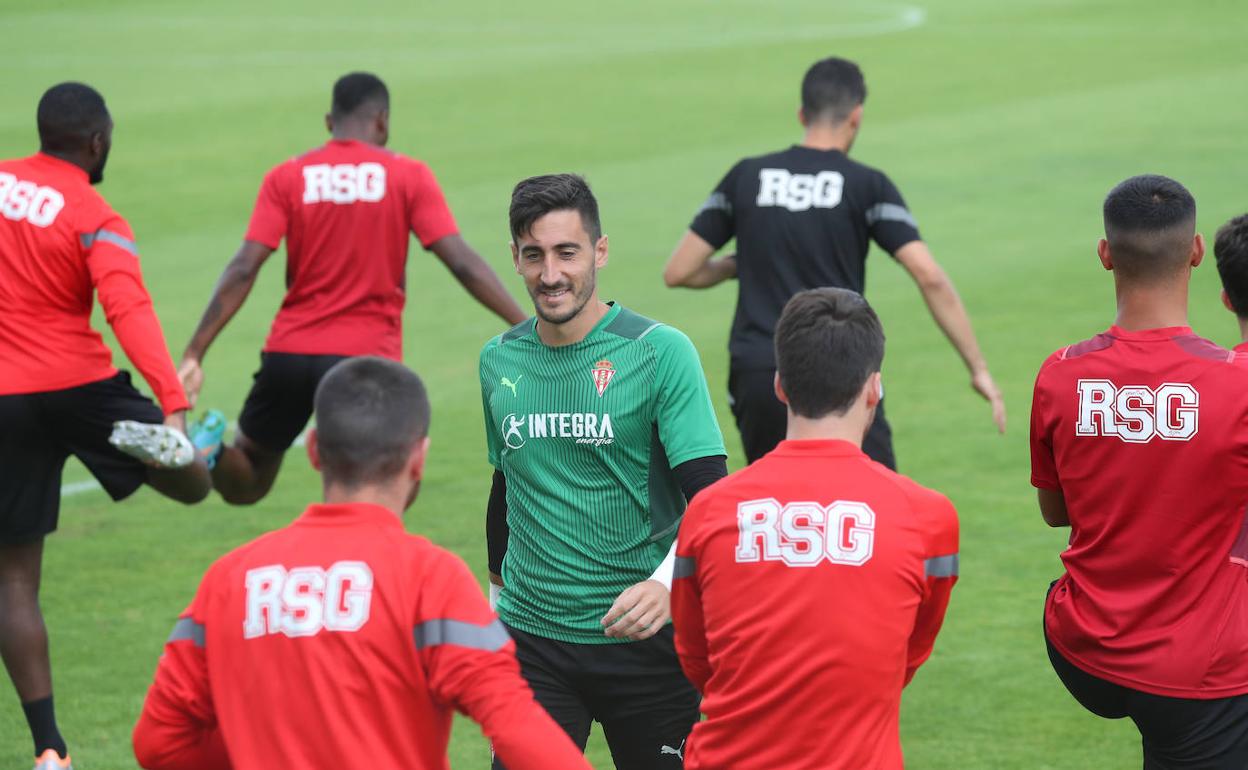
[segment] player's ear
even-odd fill
[[[608,235],[601,235],[595,245],[595,265],[599,270],[607,265],[609,248],[608,239]]]
[[[784,391],[779,374],[778,372],[774,375],[773,384],[774,392],[778,400],[787,407],[789,402],[788,401],[787,395]]]
[[[416,481],[420,481],[423,476],[423,471],[430,444],[430,437],[425,435],[412,449],[409,458],[409,471],[411,480]]]
[[[1192,267],[1198,267],[1204,257],[1206,252],[1206,245],[1202,234],[1198,233],[1194,236],[1190,263]]]
[[[1113,271],[1112,259],[1108,240],[1103,238],[1099,240],[1097,247],[1097,254],[1105,270]]]
[[[804,127],[809,127],[809,120],[807,116],[806,112],[804,108],[799,106],[797,113],[797,117],[800,125]]]
[[[1232,304],[1229,295],[1224,288],[1220,293],[1222,303],[1226,309],[1232,312],[1236,312]]]
[[[513,259],[513,263],[517,274],[521,274],[519,251],[517,245],[513,239],[509,244]]]
[[[381,146],[385,146],[388,140],[389,130],[389,113],[388,108],[379,111],[375,119],[375,130],[377,137],[377,143]]]
[[[334,125],[333,118],[331,113],[325,113],[325,124],[328,132],[332,134],[333,133]]]
[[[869,375],[864,385],[864,393],[867,409],[875,409],[882,400],[884,392],[882,384],[882,376],[880,372],[876,372]]]
[[[306,441],[306,446],[310,462],[313,468],[319,472],[322,468],[319,453],[319,447],[317,429],[314,427],[308,430]]]
[[[855,132],[858,130],[862,122],[864,110],[864,105],[859,104],[851,111],[847,119],[850,128]]]

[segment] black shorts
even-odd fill
[[[773,449],[785,438],[787,427],[787,409],[775,396],[774,385],[775,369],[741,367],[735,363],[730,366],[728,389],[731,409],[739,431],[748,463],[752,463]],[[891,437],[891,429],[885,417],[883,401],[876,409],[875,419],[863,441],[862,450],[872,459],[896,471],[896,462]]]
[[[547,639],[507,627],[515,643],[521,671],[541,705],[583,751],[593,720],[602,725],[617,770],[679,770],[683,765],[684,742],[699,717],[699,696],[682,672],[674,646],[674,631],[670,624],[647,641],[606,644],[576,644]],[[495,760],[494,770],[504,767]]]
[[[290,447],[303,430],[313,413],[315,391],[324,375],[335,365],[347,357],[336,355],[312,355],[271,352],[263,352],[261,356],[261,366],[253,378],[253,385],[246,399],[239,421],[240,431],[263,448],[276,452],[283,452]]]
[[[1144,770],[1243,770],[1248,767],[1248,695],[1214,699],[1194,699],[1160,696],[1125,687],[1102,679],[1082,670],[1063,657],[1049,641],[1046,632],[1045,639],[1050,661],[1059,678],[1071,694],[1084,708],[1100,717],[1111,719],[1131,718],[1141,734]]]
[[[161,424],[165,418],[161,410],[132,386],[129,373],[122,371],[109,378],[62,390],[0,396],[0,543],[21,544],[39,540],[57,528],[63,465],[71,453],[79,459],[114,500],[121,500],[133,493],[147,478],[147,468],[141,462],[117,450],[108,441],[115,421],[126,420]]]

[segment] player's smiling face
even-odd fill
[[[600,236],[595,244],[585,229],[579,212],[572,210],[559,210],[548,213],[535,221],[529,232],[518,237],[511,247],[517,271],[524,279],[526,288],[533,301],[536,313],[545,322],[557,325],[567,323],[578,316],[596,295],[596,272],[607,263],[607,236]]]

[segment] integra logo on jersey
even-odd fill
[[[610,414],[576,413],[548,413],[521,415],[513,413],[505,416],[501,427],[504,443],[509,449],[518,450],[532,439],[573,439],[575,443],[597,446],[613,443],[614,433]]]
[[[357,164],[318,164],[306,166],[302,169],[305,185],[302,203],[309,204],[327,202],[338,204],[351,204],[357,202],[377,202],[383,200],[386,189],[386,168],[379,163],[368,162]]]
[[[1146,443],[1155,438],[1172,441],[1189,441],[1198,431],[1199,409],[1199,394],[1192,385],[1184,383],[1165,383],[1155,388],[1144,386],[1119,386],[1109,380],[1083,379],[1076,382],[1079,401],[1075,435],[1116,437],[1131,443]]]
[[[844,175],[833,171],[823,171],[816,174],[795,174],[783,169],[772,169],[766,168],[759,171],[759,192],[755,204],[760,207],[782,207],[793,212],[807,211],[811,208],[834,208],[841,202],[844,183]]]

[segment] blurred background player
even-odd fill
[[[725,452],[696,349],[682,332],[600,299],[595,276],[608,262],[608,239],[602,232],[597,201],[582,177],[564,174],[523,179],[514,189],[510,209],[513,256],[537,315],[485,344],[479,363],[489,460],[495,469],[486,522],[492,581],[505,586],[496,600],[499,614],[516,641],[521,670],[544,707],[583,750],[593,721],[600,722],[618,770],[681,768],[680,747],[698,716],[697,695],[680,670],[669,623],[673,538],[688,497],[726,474]]]
[[[278,165],[265,176],[243,244],[224,271],[186,352],[179,370],[193,404],[203,383],[202,360],[210,345],[245,301],[262,265],[285,237],[287,252],[287,291],[261,355],[261,365],[240,416],[233,446],[221,446],[226,420],[214,410],[192,428],[192,437],[212,466],[214,485],[228,503],[252,504],[266,495],[278,474],[284,453],[303,430],[312,411],[313,392],[324,373],[344,357],[369,354],[402,359],[402,311],[406,301],[405,274],[410,232],[442,261],[469,293],[511,325],[526,317],[482,258],[462,239],[434,175],[424,163],[385,149],[389,133],[389,93],[382,80],[368,73],[351,73],[340,78],[333,87],[332,108],[325,121],[333,138],[326,144]]]
[[[428,448],[429,404],[421,379],[397,362],[364,356],[335,366],[324,378],[315,396],[316,427],[307,441],[312,464],[322,472],[325,503],[310,507],[290,525],[228,553],[208,570],[191,605],[175,624],[134,733],[135,754],[148,770],[203,768],[446,768],[453,707],[479,722],[498,754],[514,767],[532,770],[586,770],[590,765],[535,701],[519,672],[512,643],[464,563],[451,553],[404,531],[401,516],[417,496]]]
[[[958,574],[958,520],[948,499],[872,462],[860,448],[881,398],[880,373],[885,338],[876,314],[861,296],[849,290],[828,288],[797,293],[787,304],[775,330],[778,380],[772,385],[788,412],[787,439],[760,460],[707,489],[693,500],[680,527],[672,599],[676,644],[684,670],[701,693],[705,720],[695,725],[685,750],[685,768],[728,770],[902,768],[899,728],[901,691],[931,652]]]
[[[798,117],[805,131],[802,143],[768,155],[741,160],[733,166],[705,202],[663,270],[666,285],[703,289],[737,277],[738,299],[730,336],[729,399],[748,462],[753,462],[776,446],[786,435],[786,407],[775,398],[773,383],[776,367],[773,344],[775,324],[789,298],[801,290],[831,285],[864,293],[866,260],[870,239],[900,262],[917,284],[936,322],[953,344],[970,372],[972,387],[989,401],[997,429],[1005,431],[1004,401],[978,345],[968,315],[949,277],[931,256],[899,191],[885,174],[847,158],[862,121],[867,86],[856,63],[830,57],[812,65],[803,79]],[[894,469],[896,465],[890,431],[881,403],[863,447],[868,456]],[[716,258],[712,255],[735,237],[737,252]]]
[[[1222,301],[1225,307],[1236,314],[1240,332],[1241,343],[1234,348],[1238,358],[1248,361],[1248,213],[1229,220],[1216,233],[1214,247],[1216,266],[1223,286]]]
[[[82,83],[62,83],[47,90],[36,108],[41,152],[25,159],[0,161],[0,468],[0,651],[23,706],[35,744],[36,767],[68,767],[68,753],[54,716],[47,634],[38,601],[44,537],[57,528],[62,470],[68,455],[80,459],[114,500],[125,499],[144,483],[180,503],[198,503],[212,487],[204,462],[195,462],[184,434],[187,403],[142,277],[134,237],[128,224],[91,186],[102,181],[114,126],[101,94]],[[131,362],[145,378],[160,404],[159,408],[132,386],[129,374],[114,368],[110,351],[89,323],[96,292],[107,320]],[[144,429],[127,448],[150,461],[147,465],[109,443],[117,422]],[[161,450],[180,447],[187,451],[179,458]]]
[[[1044,618],[1049,655],[1055,671],[1076,700],[1095,715],[1113,719],[1131,717],[1141,733],[1145,768],[1240,769],[1248,767],[1248,494],[1248,373],[1233,364],[1231,353],[1195,335],[1187,325],[1189,280],[1206,251],[1202,237],[1195,233],[1196,203],[1182,184],[1161,176],[1137,176],[1120,183],[1104,201],[1105,238],[1097,245],[1101,264],[1113,273],[1117,302],[1116,322],[1107,331],[1056,352],[1043,363],[1035,383],[1031,429],[1032,475],[1042,516],[1050,526],[1071,526],[1070,545],[1061,555],[1066,571],[1050,588]]]

